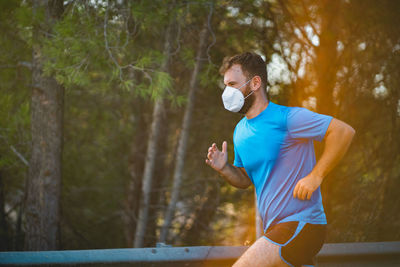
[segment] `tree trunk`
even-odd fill
[[[318,82],[316,90],[317,105],[316,110],[319,113],[335,116],[337,112],[334,102],[334,97],[333,93],[336,82],[336,75],[338,67],[337,56],[338,24],[338,15],[340,12],[340,1],[334,1],[324,0],[321,4],[320,18],[321,17],[320,43],[318,47],[316,47],[316,58],[314,64]],[[332,210],[332,201],[333,191],[332,179],[325,179],[322,187],[324,208],[329,221]],[[321,156],[323,149],[323,144],[318,142],[314,142],[317,157]]]
[[[58,249],[60,203],[61,179],[61,166],[63,138],[63,106],[64,88],[58,84],[54,78],[44,76],[42,69],[44,61],[41,44],[43,40],[51,31],[51,27],[62,14],[63,10],[63,1],[33,1],[34,18],[38,19],[43,11],[44,20],[35,24],[33,30],[33,57],[32,80],[31,121],[32,149],[26,193],[26,227],[25,250],[54,250]]]
[[[195,99],[195,93],[197,89],[197,78],[200,72],[205,51],[205,46],[208,34],[207,33],[207,25],[205,24],[202,29],[200,35],[200,41],[198,49],[197,54],[196,64],[192,73],[189,92],[188,101],[185,112],[184,117],[182,124],[182,129],[178,145],[177,152],[176,161],[173,180],[173,188],[171,194],[171,199],[168,207],[166,212],[165,219],[161,232],[160,238],[160,242],[166,242],[168,236],[168,232],[175,210],[180,190],[180,186],[182,182],[183,170],[184,165],[190,126],[193,110]]]
[[[321,3],[321,18],[320,43],[318,47],[316,47],[316,56],[315,65],[318,84],[316,93],[317,101],[317,112],[324,114],[335,115],[336,112],[334,102],[334,98],[333,94],[336,81],[336,75],[338,67],[337,56],[338,24],[338,16],[340,8],[340,1],[334,1],[326,0]]]
[[[146,226],[148,222],[148,218],[150,201],[150,194],[157,153],[157,147],[160,134],[160,125],[161,125],[164,112],[164,101],[162,97],[159,97],[155,103],[152,117],[153,119],[151,126],[146,155],[142,186],[141,202],[139,212],[136,229],[134,242],[133,246],[136,248],[143,247],[144,240],[144,236],[146,232]],[[164,54],[166,57],[162,65],[161,70],[167,73],[169,72],[169,63],[171,51],[172,22],[171,20],[166,32],[166,38],[164,48]]]
[[[146,150],[146,146],[147,136],[146,131],[142,131],[148,127],[143,116],[138,115],[136,128],[137,128],[134,139],[132,142],[129,163],[129,167],[130,179],[128,183],[127,192],[125,203],[124,224],[125,239],[128,247],[131,247],[133,243],[139,207],[140,201],[141,185],[142,187],[141,174],[143,173],[144,157]],[[135,106],[135,114],[139,114],[146,108],[142,104],[142,100],[138,98],[138,105]],[[136,110],[137,106],[139,110]]]
[[[157,168],[155,169],[153,182],[152,185],[152,190],[150,193],[150,204],[148,221],[147,226],[146,236],[144,240],[144,246],[149,247],[155,247],[158,240],[157,231],[157,219],[163,215],[159,214],[165,210],[162,207],[160,200],[161,200],[160,196],[165,193],[164,185],[164,181],[169,181],[169,172],[168,172],[170,164],[169,165],[166,159],[168,152],[168,138],[162,138],[159,142],[158,147],[158,151],[156,159],[156,164]],[[160,126],[160,132],[167,136],[169,125],[165,115],[168,112],[164,112],[162,122]]]

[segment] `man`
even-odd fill
[[[246,114],[234,130],[233,138],[235,157],[233,165],[228,163],[227,142],[223,142],[221,152],[214,143],[208,150],[206,163],[216,170],[233,186],[244,189],[254,184],[257,196],[258,207],[263,220],[264,235],[253,243],[234,265],[235,267],[244,266],[305,266],[313,264],[312,259],[320,250],[324,241],[327,224],[321,197],[320,186],[324,178],[343,156],[347,150],[355,133],[354,129],[340,120],[310,111],[304,108],[282,106],[268,101],[266,93],[267,78],[266,65],[259,55],[247,52],[224,60],[220,71],[224,78],[225,89],[222,97],[225,108],[231,111]],[[320,159],[316,164],[313,140],[325,141],[325,147]]]

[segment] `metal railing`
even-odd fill
[[[0,265],[5,266],[33,266],[31,265],[71,266],[142,266],[231,266],[235,261],[249,247],[245,246],[230,247],[226,246],[198,246],[194,247],[171,247],[149,248],[121,249],[72,250],[66,251],[13,252],[0,252]],[[400,266],[400,242],[375,242],[373,243],[345,243],[325,244],[316,258],[316,266]]]

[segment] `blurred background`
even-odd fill
[[[249,244],[255,241],[256,222],[253,186],[245,190],[232,187],[205,164],[207,149],[215,141],[220,148],[223,140],[228,140],[229,162],[233,162],[233,129],[242,116],[224,110],[221,99],[222,78],[217,71],[224,57],[247,51],[259,53],[267,61],[269,78],[268,93],[270,101],[281,105],[305,107],[316,112],[333,116],[351,125],[357,132],[349,151],[337,167],[326,178],[322,186],[323,201],[329,224],[327,242],[356,242],[400,240],[400,87],[400,0],[289,0],[197,1],[159,0],[75,1],[0,1],[0,250],[35,250],[149,247],[161,242],[175,246],[223,245],[230,246]],[[315,142],[317,156],[322,153],[323,143]]]

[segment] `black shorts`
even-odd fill
[[[268,228],[263,237],[269,241],[280,246],[279,254],[282,260],[291,266],[313,265],[313,258],[321,249],[325,239],[326,233],[326,224],[311,224],[303,222],[292,221],[288,222],[280,223]]]

